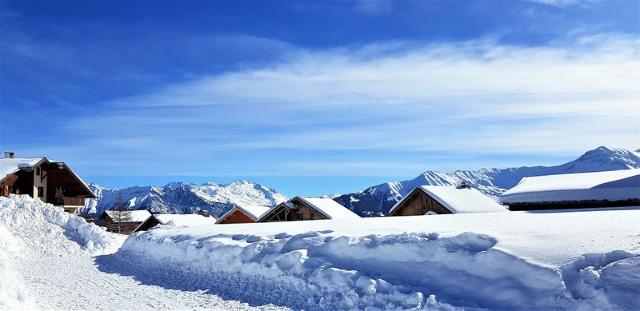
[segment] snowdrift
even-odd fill
[[[60,208],[25,195],[17,196],[12,195],[10,198],[0,197],[0,225],[5,226],[22,243],[34,248],[43,248],[62,247],[58,245],[50,245],[56,241],[60,232],[70,240],[74,241],[84,250],[94,255],[98,255],[115,251],[119,246],[119,242],[115,235],[109,233],[103,228],[96,225],[87,223],[83,218],[66,213]]]
[[[25,284],[17,272],[22,256],[34,250],[38,250],[45,254],[76,253],[80,252],[94,255],[114,252],[123,240],[95,225],[86,223],[84,219],[65,213],[62,209],[27,196],[11,196],[10,198],[0,197],[0,310],[33,310],[38,308],[34,301],[33,295],[26,290]]]
[[[242,300],[254,304],[272,303],[297,309],[313,310],[392,309],[466,309],[485,308],[497,310],[573,310],[578,309],[621,310],[637,310],[640,306],[637,297],[640,286],[640,256],[621,251],[604,254],[590,254],[562,267],[557,267],[535,263],[509,253],[496,247],[497,239],[487,235],[467,232],[443,238],[438,233],[412,233],[359,236],[335,236],[331,230],[306,232],[294,235],[283,233],[272,235],[232,234],[218,234],[207,236],[191,235],[187,228],[167,234],[156,230],[131,236],[116,255],[130,262],[171,276],[173,283],[193,289],[208,290],[223,297]]]

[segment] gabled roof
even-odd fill
[[[30,169],[37,165],[44,163],[60,163],[67,167],[68,171],[74,176],[91,195],[93,198],[95,195],[89,187],[67,164],[62,161],[57,161],[48,159],[45,157],[18,157],[14,158],[0,158],[0,182],[2,181],[12,174],[17,172],[22,169],[28,168]]]
[[[571,201],[596,201],[603,200],[614,201],[640,199],[640,169],[622,170],[585,173],[551,175],[530,177],[525,177],[514,187],[504,192],[501,197],[501,201],[508,204],[515,203],[537,203]]]
[[[393,206],[388,214],[391,214],[399,207],[416,191],[421,191],[438,202],[447,209],[453,213],[468,213],[491,212],[502,212],[508,210],[503,206],[491,198],[485,195],[476,189],[472,188],[461,188],[454,186],[425,186],[418,187]]]
[[[177,227],[186,227],[215,224],[217,220],[213,217],[207,217],[197,214],[154,214],[153,216],[157,219],[160,224],[165,225],[170,224]]]
[[[322,214],[329,219],[354,219],[361,218],[356,214],[352,212],[352,211],[341,205],[332,199],[328,197],[303,197],[297,196],[288,202],[298,199],[303,202],[310,207]]]
[[[130,219],[126,219],[127,221],[125,222],[143,222],[147,220],[148,218],[152,216],[152,215],[149,211],[145,210],[134,210],[132,211],[122,211],[122,213],[130,213]],[[121,211],[108,210],[103,213],[105,213],[110,217],[112,221],[117,223],[118,221],[118,213],[121,213]],[[126,221],[121,221],[124,222]]]
[[[46,157],[22,157],[18,158],[0,158],[0,182],[6,178],[10,175],[18,171],[23,168],[31,168],[36,165],[46,160]]]
[[[239,210],[240,211],[257,222],[257,221],[272,209],[272,207],[265,206],[259,205],[250,205],[244,204],[242,205],[237,205],[219,217],[216,223],[219,223],[235,211]]]

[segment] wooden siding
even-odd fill
[[[262,222],[268,222],[291,221],[312,220],[316,220],[329,219],[322,214],[311,207],[307,205],[302,201],[298,200],[290,201],[297,207],[294,209],[288,209],[285,204],[281,204],[265,218]]]
[[[408,198],[404,200],[400,206],[398,206],[390,216],[405,216],[424,215],[430,212],[438,214],[449,214],[453,213],[444,207],[444,206],[421,190],[417,189],[410,193]]]
[[[160,223],[156,217],[151,216],[140,225],[135,232],[142,231],[146,231],[156,226]]]
[[[509,204],[509,210],[514,211],[545,210],[564,209],[598,208],[622,207],[635,206],[640,206],[640,200],[622,200],[620,201],[578,201],[562,202],[540,203],[515,203]]]
[[[97,224],[106,228],[108,231],[128,235],[134,232],[134,230],[143,222],[124,222],[119,225],[112,220],[105,212],[96,223]]]
[[[236,209],[236,210],[229,214],[217,223],[221,224],[225,224],[244,223],[253,223],[257,222],[240,210]]]

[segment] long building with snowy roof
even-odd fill
[[[586,173],[549,175],[523,178],[517,185],[502,194],[501,201],[513,210],[559,209],[568,208],[610,207],[625,206],[640,206],[640,169],[607,171]]]

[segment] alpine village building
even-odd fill
[[[475,189],[464,183],[459,186],[420,186],[415,189],[404,197],[390,209],[388,216],[403,216],[426,215],[442,214],[465,213],[494,212],[502,212],[507,211],[506,207]]]
[[[218,224],[226,224],[249,223],[255,223],[259,221],[263,215],[267,213],[271,208],[271,207],[259,205],[237,205],[231,209],[218,218],[216,222]]]
[[[610,207],[640,206],[640,169],[627,169],[622,170],[566,174],[525,177],[514,187],[503,193],[501,197],[501,202],[509,206],[510,210],[516,211],[527,210],[562,209]]]
[[[65,211],[73,214],[77,214],[78,208],[85,206],[85,200],[91,198],[95,198],[94,194],[85,182],[64,162],[51,160],[45,157],[15,157],[14,152],[5,152],[4,158],[0,159],[0,195],[7,197],[11,194],[25,194],[56,206],[62,207]]]
[[[340,219],[356,219],[360,218],[359,216],[330,198],[326,197],[317,198],[296,196],[288,201],[278,204],[261,218],[260,222],[298,221],[305,220]]]
[[[95,223],[106,228],[108,231],[128,235],[140,231],[145,231],[159,224],[157,219],[153,217],[149,211],[145,210],[107,210],[101,214],[101,215]]]

